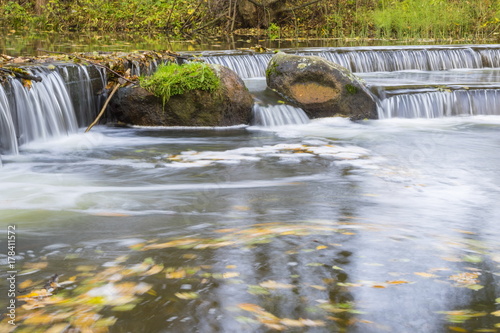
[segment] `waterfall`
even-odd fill
[[[252,123],[253,125],[269,127],[296,124],[305,124],[309,122],[309,118],[302,109],[288,105],[283,104],[263,106],[256,103],[253,109],[253,119]]]
[[[427,46],[399,47],[371,47],[312,49],[284,49],[283,52],[309,56],[310,55],[319,56],[341,65],[354,72],[384,72],[408,70],[436,71],[465,68],[479,68],[500,67],[500,50],[498,46],[489,46],[459,47],[455,46],[445,47]],[[221,64],[233,70],[243,78],[263,77],[268,63],[273,54],[267,53],[216,54],[206,53],[202,57],[206,62]]]
[[[379,107],[379,119],[396,117],[403,118],[436,118],[450,116],[462,116],[485,115],[499,114],[500,108],[500,90],[494,89],[473,89],[475,90],[431,91],[416,93],[397,94],[381,100]]]
[[[4,90],[0,84],[0,151],[9,154],[18,154],[18,145],[16,136],[14,123],[10,112],[10,108],[8,100]]]
[[[86,66],[75,64],[64,64],[66,65],[56,67],[57,72],[61,75],[66,86],[69,95],[73,104],[74,111],[77,118],[78,126],[81,127],[86,126],[94,120],[100,107],[103,103],[103,94],[95,94],[106,86],[106,74],[104,69],[91,66]]]
[[[265,76],[265,72],[267,65],[273,54],[267,54],[252,54],[230,55],[207,56],[202,58],[204,61],[211,64],[219,64],[229,68],[236,72],[241,78],[250,78],[261,77]]]
[[[103,87],[105,78],[99,70],[91,74],[89,68],[94,68],[78,65],[67,65],[63,64],[54,69],[41,66],[29,68],[33,75],[39,76],[42,80],[41,82],[31,82],[31,86],[24,86],[20,80],[11,78],[6,84],[0,86],[0,154],[18,154],[18,146],[37,140],[45,140],[49,138],[76,133],[79,127],[87,125],[94,118],[99,106],[100,101],[95,92]]]
[[[321,52],[313,54],[339,64],[354,72],[384,72],[408,70],[414,70],[433,71],[463,68],[482,68],[482,64],[481,55],[470,48],[465,48],[461,49],[410,49],[388,50],[363,50],[343,52]]]

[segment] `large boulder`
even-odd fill
[[[145,89],[138,86],[125,87],[120,89],[110,103],[111,120],[133,125],[152,126],[227,126],[243,124],[248,124],[250,120],[254,103],[253,98],[241,79],[235,72],[226,67],[218,65],[211,65],[216,74],[220,79],[219,88],[215,91],[191,90],[179,95],[173,95],[164,104],[162,99]]]
[[[268,65],[266,72],[266,78],[268,87],[276,91],[286,99],[300,107],[312,118],[336,116],[337,115],[349,117],[353,120],[377,118],[376,103],[372,95],[360,79],[347,69],[339,65],[317,56],[302,56],[287,54],[280,52],[273,56]]]

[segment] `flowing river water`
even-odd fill
[[[62,332],[69,327],[112,332],[496,332],[500,331],[500,205],[500,119],[498,70],[471,62],[463,68],[436,69],[366,70],[357,72],[380,99],[380,119],[354,122],[338,117],[309,120],[298,109],[279,105],[265,89],[265,80],[260,74],[246,75],[245,82],[258,101],[254,125],[225,128],[121,128],[99,125],[84,135],[83,128],[27,140],[14,149],[5,145],[0,172],[0,221],[3,232],[2,247],[6,247],[8,225],[16,228],[15,271],[21,297],[41,288],[54,273],[63,285],[55,296],[18,299],[17,317],[19,332]],[[0,307],[7,308],[8,285],[0,284]],[[1,255],[2,279],[8,278],[8,256]],[[2,330],[11,329],[4,319]]]

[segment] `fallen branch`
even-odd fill
[[[27,80],[31,80],[37,82],[41,82],[42,80],[42,78],[37,76],[35,76],[28,74],[15,71],[0,67],[0,70],[7,73],[14,75],[15,77]]]
[[[39,51],[47,53],[63,54],[68,56],[70,57],[74,57],[80,60],[88,62],[96,66],[102,67],[121,78],[130,83],[135,83],[135,82],[130,80],[108,67],[99,63],[92,61],[74,54],[70,54],[63,52],[53,51],[49,51],[41,49],[36,49]]]
[[[94,121],[89,125],[85,131],[86,134],[93,126],[97,124],[104,113],[107,107],[109,102],[115,93],[121,85],[121,84],[116,83],[112,91],[106,100],[100,112]]]

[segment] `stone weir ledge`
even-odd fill
[[[25,89],[30,89],[33,84],[43,84],[42,79],[37,73],[72,68],[86,68],[86,76],[91,83],[93,94],[102,96],[97,104],[104,107],[92,125],[98,122],[107,107],[104,122],[146,126],[227,126],[251,123],[254,100],[241,78],[229,68],[219,65],[200,62],[195,58],[168,51],[159,51],[68,53],[62,53],[39,50],[47,55],[32,57],[12,57],[0,54],[0,81],[9,93],[9,81],[16,79],[21,80]],[[271,59],[266,73],[269,88],[278,93],[290,103],[303,108],[311,118],[340,115],[347,116],[354,120],[376,117],[375,104],[362,84],[345,68],[316,57],[300,57],[278,53]],[[75,105],[81,102],[81,96],[72,88],[71,99]],[[75,80],[66,75],[66,85],[71,85]],[[158,74],[160,67],[169,67],[165,74]],[[80,127],[90,125],[88,120],[79,122]],[[186,68],[194,64],[199,65],[195,71]],[[352,113],[353,107],[358,112]]]
[[[83,76],[67,75],[84,68],[86,78],[91,81],[93,95],[100,96],[98,104],[107,106],[107,115],[103,118],[105,122],[113,122],[131,125],[154,126],[229,126],[250,123],[253,104],[253,98],[238,75],[224,66],[203,64],[213,73],[217,81],[213,90],[206,89],[205,75],[188,74],[189,82],[166,82],[175,86],[164,88],[165,91],[176,90],[175,84],[184,86],[182,93],[173,93],[165,98],[164,94],[158,94],[158,89],[144,88],[142,83],[144,79],[154,74],[160,66],[169,65],[178,66],[180,73],[185,62],[202,64],[187,56],[168,51],[151,51],[92,53],[59,53],[44,51],[48,55],[33,57],[12,57],[0,54],[0,82],[12,101],[17,95],[13,93],[12,80],[21,80],[25,89],[31,89],[32,85],[44,83],[42,73],[53,71],[64,72],[65,85],[70,86]],[[78,96],[77,89],[69,89],[74,106],[80,104],[82,96]],[[80,127],[90,125],[86,123],[79,123]],[[198,81],[193,89],[193,79]],[[178,72],[174,68],[173,75]]]

